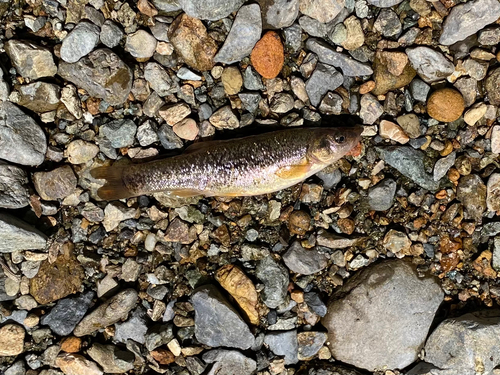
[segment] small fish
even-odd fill
[[[98,190],[99,197],[104,200],[113,200],[160,192],[165,192],[178,197],[189,197],[198,195],[227,197],[238,196],[251,196],[271,193],[293,186],[338,160],[355,147],[361,139],[362,126],[347,128],[294,128],[231,140],[199,142],[188,147],[183,154],[172,157],[139,164],[95,168],[90,172],[94,178],[106,180],[106,184]]]

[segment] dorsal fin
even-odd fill
[[[205,150],[219,144],[227,143],[229,141],[227,140],[213,140],[211,141],[203,141],[194,143],[187,147],[184,152],[185,154],[189,154],[200,151]]]

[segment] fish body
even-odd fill
[[[106,179],[107,183],[97,193],[102,199],[110,200],[161,192],[168,192],[175,196],[251,196],[275,192],[299,183],[342,157],[359,143],[362,127],[349,128],[294,128],[232,140],[200,142],[189,147],[181,155],[145,163],[122,166],[100,167],[93,170],[92,175],[96,178]]]

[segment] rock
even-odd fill
[[[111,147],[115,148],[119,148],[126,147],[133,145],[137,128],[135,124],[132,120],[126,119],[128,120],[115,120],[103,125],[99,129],[99,134],[110,142]]]
[[[298,359],[302,361],[306,361],[312,359],[316,355],[326,342],[327,338],[327,334],[324,332],[307,331],[298,333],[297,337],[298,345]]]
[[[66,85],[61,92],[61,101],[65,106],[70,113],[77,119],[81,119],[83,117],[82,104],[79,96],[76,87],[72,85]]]
[[[22,168],[4,163],[0,162],[0,208],[15,209],[24,207],[29,204],[29,194],[27,186],[28,180],[27,173]]]
[[[430,83],[447,78],[449,76],[453,73],[455,69],[453,63],[446,58],[440,53],[428,47],[420,46],[413,48],[407,48],[406,52],[412,66],[423,80],[428,83]]]
[[[166,122],[167,124],[172,126],[181,121],[191,114],[191,109],[188,104],[182,103],[178,103],[180,104],[168,105],[165,106],[160,109],[159,114]]]
[[[317,248],[309,249],[303,248],[299,241],[297,241],[292,244],[288,250],[283,256],[283,260],[288,268],[293,272],[304,275],[312,275],[326,268],[328,264],[328,259],[326,255],[320,252]]]
[[[469,36],[474,34],[485,26],[496,21],[500,16],[500,3],[496,0],[476,0],[454,6],[445,20],[440,38],[438,43],[445,45],[451,45],[457,42],[465,39]]]
[[[41,232],[15,217],[4,213],[0,213],[0,237],[2,240],[0,243],[0,253],[9,253],[20,250],[29,250],[44,249],[46,245],[46,241],[47,237]]]
[[[115,334],[114,339],[119,342],[126,344],[129,339],[141,344],[144,344],[146,339],[145,336],[148,329],[146,320],[147,316],[146,311],[142,307],[138,307],[138,308],[130,313],[129,318],[125,322],[117,323],[115,325]]]
[[[103,375],[103,373],[96,363],[87,359],[81,355],[76,354],[64,353],[57,356],[55,363],[56,366],[60,368],[62,372],[66,375],[79,375],[83,374],[88,375]]]
[[[487,207],[489,211],[500,211],[500,173],[494,173],[489,176],[487,187],[487,197],[486,201]]]
[[[181,67],[176,74],[178,78],[184,80],[201,81],[202,79],[201,75],[197,74],[189,69],[185,67]]]
[[[359,48],[363,45],[365,40],[362,26],[360,20],[355,16],[351,16],[344,21],[344,25],[346,29],[346,39],[342,42],[342,46],[347,50],[352,51],[350,50],[355,50]]]
[[[403,175],[410,179],[423,188],[433,191],[437,190],[439,187],[439,182],[434,181],[433,177],[426,172],[424,164],[424,155],[422,151],[416,150],[411,147],[403,146],[391,146],[389,147],[377,147],[377,150],[380,154],[382,159],[388,164],[399,171]]]
[[[36,276],[30,280],[30,293],[39,304],[44,305],[55,301],[80,291],[84,277],[84,270],[76,258],[73,252],[74,247],[69,241],[62,246],[61,253],[52,264],[47,259],[41,263],[40,268]]]
[[[208,351],[203,354],[203,361],[210,364],[214,363],[210,371],[207,375],[231,375],[235,374],[242,375],[252,375],[258,366],[254,360],[245,356],[238,351],[232,350],[217,349]]]
[[[97,155],[99,151],[99,147],[92,143],[81,140],[75,140],[69,144],[66,150],[66,154],[69,162],[72,164],[84,164],[93,159]]]
[[[331,21],[341,12],[345,5],[345,0],[299,0],[299,8],[301,13],[306,15],[317,20],[322,23],[327,23]]]
[[[165,123],[158,131],[158,137],[163,147],[168,150],[182,148],[184,145],[182,141],[174,132],[171,126]]]
[[[144,73],[144,77],[148,82],[151,87],[159,96],[163,97],[174,93],[178,91],[178,87],[177,86],[168,73],[160,64],[151,62],[145,66]]]
[[[352,278],[332,295],[332,299],[328,306],[328,312],[321,322],[328,330],[330,350],[335,359],[369,371],[384,368],[396,369],[406,367],[415,361],[424,343],[435,314],[443,299],[444,294],[436,280],[431,277],[419,278],[413,265],[405,261],[397,260],[379,263],[363,270]],[[359,357],[360,351],[365,354]]]
[[[275,31],[269,31],[255,44],[250,57],[252,65],[261,76],[268,79],[272,79],[278,76],[284,64],[284,48],[279,36]]]
[[[476,105],[467,111],[464,115],[464,122],[471,126],[475,125],[486,113],[488,108],[486,104],[482,103],[478,104],[480,105]]]
[[[434,173],[433,177],[435,181],[439,181],[440,180],[446,175],[449,170],[455,163],[456,156],[456,152],[453,152],[444,158],[439,159],[436,163],[434,167]]]
[[[115,23],[108,18],[101,27],[100,38],[101,41],[106,47],[111,48],[118,46],[124,34],[120,27]]]
[[[327,24],[320,22],[313,18],[306,16],[302,16],[299,20],[299,24],[303,31],[309,35],[315,37],[323,38],[327,35],[328,31]]]
[[[89,335],[98,330],[106,327],[126,318],[128,313],[136,306],[138,294],[134,289],[127,289],[120,292],[100,305],[83,319],[76,327],[73,334],[78,337]]]
[[[194,140],[198,136],[199,130],[196,121],[188,118],[181,121],[174,125],[173,128],[174,133],[182,139],[190,140]]]
[[[144,30],[139,30],[134,33],[127,35],[125,46],[125,50],[129,52],[131,55],[137,59],[148,59],[154,55],[157,45],[157,41],[151,34]]]
[[[486,79],[485,83],[485,87],[488,94],[489,102],[494,105],[499,106],[500,104],[500,68],[496,68],[498,69],[493,70]]]
[[[60,336],[69,336],[73,330],[86,313],[91,303],[94,296],[94,292],[90,291],[75,297],[71,297],[59,300],[56,305],[52,308],[48,314],[43,316],[40,321],[42,325],[48,325],[53,332]]]
[[[465,108],[465,103],[462,95],[457,90],[449,88],[444,88],[433,92],[430,96],[427,103],[427,110],[430,117],[442,122],[451,122],[460,118]]]
[[[218,289],[212,285],[206,285],[194,291],[191,298],[195,312],[195,335],[197,340],[202,344],[214,347],[221,346],[239,348],[244,350],[250,348],[253,344],[255,339],[245,322],[241,318],[237,312],[222,295]]]
[[[240,309],[244,311],[248,320],[251,324],[258,325],[259,323],[259,313],[257,309],[258,303],[258,297],[256,289],[252,282],[239,267],[230,264],[220,268],[215,275],[216,279],[227,292],[234,298]]]
[[[61,59],[68,63],[75,63],[83,57],[89,55],[99,43],[100,30],[99,27],[88,21],[82,21],[75,26],[75,27],[63,40],[60,52],[61,56]]]
[[[463,95],[466,108],[473,104],[476,100],[477,95],[478,83],[474,78],[467,78],[463,77],[463,78],[458,79],[454,85],[461,93]],[[485,83],[488,83],[487,79]]]
[[[188,14],[182,14],[176,18],[169,28],[168,37],[170,41],[181,58],[192,68],[201,71],[211,70],[214,65],[214,57],[217,52],[218,47],[214,39],[208,35],[205,27],[199,19],[190,17]],[[203,8],[207,8],[211,5],[204,1]],[[210,0],[210,2],[224,2],[224,0]],[[192,2],[189,0],[182,0],[185,2]]]
[[[262,98],[259,93],[239,93],[238,96],[242,103],[242,107],[246,110],[251,113],[254,113],[258,108],[259,104],[262,99]]]
[[[324,230],[320,230],[318,233],[316,241],[317,241],[317,245],[327,247],[333,249],[341,249],[350,247],[355,245],[360,242],[361,238],[347,238],[343,237],[327,232]]]
[[[75,63],[68,63],[61,61],[59,65],[58,74],[66,80],[87,91],[91,96],[103,99],[110,105],[122,105],[127,99],[132,87],[132,72],[128,66],[111,50],[105,48],[103,49],[97,49]]]
[[[405,53],[397,52],[382,51],[375,54],[374,65],[374,73],[375,89],[371,92],[375,95],[382,95],[390,91],[406,86],[412,81],[416,74],[416,72],[408,62]]]
[[[5,43],[5,50],[17,72],[23,77],[34,80],[45,77],[53,77],[57,72],[57,68],[54,62],[52,52],[48,49],[26,41],[22,41],[11,39]]]
[[[390,229],[386,234],[383,240],[383,244],[384,248],[391,252],[395,254],[401,252],[405,253],[408,252],[412,244],[412,243],[406,234],[402,232]]]
[[[440,368],[462,374],[476,374],[479,367],[484,374],[492,374],[492,370],[500,364],[500,356],[497,349],[499,344],[500,322],[500,317],[496,311],[478,311],[443,321],[430,336],[425,346],[425,360],[430,363]]]
[[[281,113],[286,113],[290,111],[294,108],[294,99],[292,95],[285,93],[278,93],[273,96],[273,98],[270,104],[270,108],[272,112],[278,113],[283,114]]]
[[[166,13],[176,12],[182,9],[181,8],[181,7],[178,0],[152,0],[153,5],[160,11]]]
[[[214,113],[210,116],[209,120],[212,125],[218,129],[234,129],[239,127],[239,120],[233,112],[231,106],[227,105],[219,109]]]
[[[344,79],[341,73],[331,66],[322,63],[318,63],[313,73],[306,83],[306,90],[311,103],[315,107],[319,105],[324,95],[329,91],[334,90],[343,84]]]
[[[38,113],[42,113],[52,111],[58,108],[60,101],[60,87],[56,85],[43,82],[36,82],[31,84],[20,86],[18,92],[17,90],[16,104],[20,105]]]
[[[411,138],[416,138],[420,137],[421,133],[420,126],[420,121],[417,115],[411,113],[397,117],[397,122],[402,128],[407,135]]]
[[[373,5],[377,7],[384,8],[388,8],[398,4],[402,2],[402,0],[367,0],[369,4]]]
[[[483,213],[486,209],[486,199],[487,189],[479,176],[472,174],[466,176],[462,176],[457,187],[457,199],[464,205],[466,212],[466,218],[474,220],[477,222],[481,222]]]
[[[26,375],[24,362],[23,360],[19,360],[13,363],[4,373],[4,375]],[[0,13],[1,15],[1,10]]]
[[[235,95],[239,93],[243,84],[243,79],[239,70],[237,67],[232,66],[224,69],[221,78],[225,91],[227,95]]]
[[[77,179],[72,169],[68,164],[48,172],[37,172],[33,174],[33,181],[36,190],[42,199],[47,200],[54,200],[63,199],[73,193],[76,188],[77,183]]]
[[[298,362],[298,348],[297,333],[296,329],[291,331],[279,332],[271,332],[266,334],[264,338],[264,342],[275,355],[284,357],[285,365],[294,364]]]
[[[479,44],[483,45],[492,46],[500,43],[500,28],[498,27],[490,27],[492,28],[487,28],[482,30],[479,34],[478,40]]]
[[[119,349],[117,346],[111,345],[103,345],[98,343],[94,343],[91,348],[87,350],[89,356],[101,366],[105,373],[110,373],[115,374],[128,372],[134,368],[134,354],[128,351]]]
[[[104,210],[105,218],[104,216],[103,226],[107,232],[114,230],[119,224],[121,222],[128,219],[134,218],[136,214],[136,208],[126,208],[123,204],[118,202],[117,202],[107,204]]]
[[[299,0],[259,0],[259,3],[262,10],[262,15],[264,23],[264,27],[267,29],[279,29],[286,28],[292,25],[298,16],[299,10]]]
[[[314,38],[308,38],[306,45],[307,49],[317,54],[319,61],[325,64],[331,65],[342,70],[343,76],[366,76],[370,75],[374,72],[369,65],[357,61],[346,55],[336,51],[324,42]]]
[[[319,109],[320,112],[329,115],[339,115],[342,111],[342,106],[343,100],[341,96],[332,92],[328,92],[323,99],[320,104]]]
[[[409,137],[405,133],[401,127],[394,123],[383,119],[380,123],[379,133],[382,138],[389,139],[397,142],[401,144],[405,144],[409,142]]]
[[[241,7],[236,16],[230,31],[223,45],[214,58],[214,62],[220,62],[226,64],[230,64],[241,61],[245,57],[249,55],[257,42],[259,41],[262,31],[262,22],[260,8],[258,4],[250,4]]]
[[[368,203],[371,210],[378,211],[385,211],[391,208],[393,204],[397,186],[396,182],[393,179],[387,178],[380,182],[376,185],[370,188],[368,192]]]
[[[0,356],[16,356],[24,352],[24,344],[25,332],[24,328],[16,324],[6,324],[0,328]]]
[[[374,29],[381,33],[385,37],[395,37],[399,35],[402,30],[402,26],[398,16],[392,9],[382,9],[379,14],[374,24]]]
[[[185,13],[191,17],[206,20],[217,21],[226,17],[240,8],[243,4],[245,0],[209,0],[202,3],[195,0],[178,0],[179,5]]]
[[[256,276],[264,285],[264,289],[261,294],[261,298],[266,306],[273,309],[285,303],[287,296],[287,290],[289,282],[289,276],[287,270],[282,266],[275,262],[271,256],[267,256],[257,263],[256,272]]]
[[[430,86],[421,80],[419,79],[415,79],[411,82],[410,86],[410,90],[412,95],[414,99],[421,102],[425,102],[427,101],[427,97],[430,90]]]
[[[17,164],[33,166],[37,166],[43,162],[47,148],[47,141],[44,133],[38,124],[29,116],[24,113],[15,105],[7,101],[0,101],[0,158]]]
[[[303,211],[293,211],[290,215],[288,221],[289,230],[292,235],[295,234],[302,236],[306,234],[310,230],[311,226],[311,217],[307,212]]]
[[[360,116],[363,120],[363,124],[372,124],[383,114],[384,110],[383,106],[380,103],[373,95],[369,94],[365,94],[361,97],[360,106],[361,104]]]

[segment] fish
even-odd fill
[[[180,155],[138,164],[120,165],[116,163],[111,166],[94,168],[91,172],[93,178],[106,180],[105,184],[96,192],[102,200],[115,200],[163,192],[175,197],[191,197],[195,196],[220,197],[252,196],[273,193],[299,183],[340,159],[360,143],[363,126],[354,127],[338,127],[292,128],[229,140],[203,141],[191,145]]]

